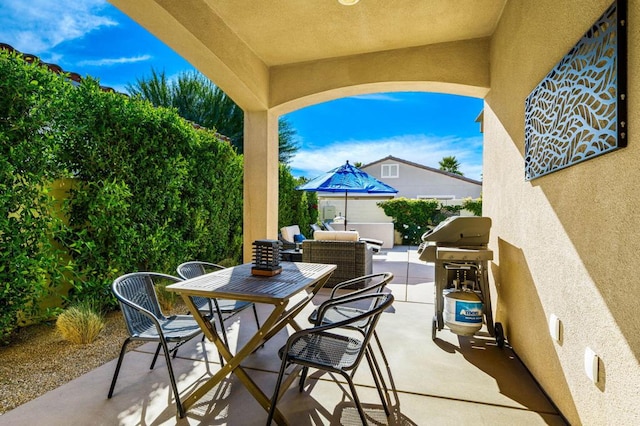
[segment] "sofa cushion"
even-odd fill
[[[321,231],[314,231],[314,240],[325,241],[359,241],[359,233],[356,231]]]
[[[281,235],[284,240],[290,242],[294,242],[294,237],[295,235],[299,235],[301,234],[300,229],[298,225],[293,225],[281,228]]]

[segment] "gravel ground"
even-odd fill
[[[34,325],[21,329],[11,345],[6,347],[0,347],[0,415],[72,380],[118,357],[121,346],[128,334],[121,313],[117,311],[107,314],[105,327],[93,343],[85,345],[76,345],[63,340],[56,330],[54,323]],[[128,349],[136,347],[136,342],[129,344]]]

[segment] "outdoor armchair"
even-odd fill
[[[127,346],[132,341],[140,341],[159,342],[151,364],[150,369],[154,367],[161,348],[163,351],[169,373],[172,391],[175,397],[178,413],[181,418],[185,414],[180,399],[171,362],[171,354],[175,358],[177,350],[180,346],[201,333],[201,328],[191,315],[180,315],[166,316],[161,310],[154,287],[160,282],[167,282],[171,284],[182,281],[181,279],[170,275],[150,272],[137,272],[124,275],[116,279],[112,285],[112,290],[120,305],[129,334],[123,343],[108,394],[108,398],[112,397]]]
[[[193,297],[194,304],[198,307],[199,311],[213,318],[214,314],[218,319],[222,333],[224,343],[228,347],[229,345],[224,322],[247,308],[252,307],[257,327],[260,328],[260,325],[255,305],[249,302],[225,299],[213,299],[202,297]],[[191,261],[180,264],[177,268],[177,273],[184,279],[194,278],[216,270],[226,269],[224,267],[213,263],[198,261]],[[221,364],[223,362],[221,357]]]
[[[348,384],[355,404],[363,424],[367,424],[366,417],[355,388],[352,377],[364,356],[367,360],[379,395],[386,413],[389,415],[388,407],[379,384],[378,373],[379,369],[374,366],[375,362],[366,349],[372,334],[383,311],[392,305],[394,299],[392,293],[372,293],[346,298],[326,300],[318,309],[318,316],[320,324],[327,310],[339,309],[341,305],[356,302],[368,304],[373,307],[353,317],[331,324],[318,326],[293,333],[288,339],[286,344],[279,352],[282,361],[273,395],[271,401],[267,425],[271,425],[277,402],[280,396],[280,390],[285,373],[289,366],[296,365],[306,368],[314,368],[332,373],[337,373],[344,377]],[[354,337],[350,328],[359,323],[367,324],[362,330],[362,336]],[[302,392],[304,376],[301,380],[299,388]]]
[[[282,244],[282,248],[285,250],[292,250],[297,248],[296,244],[300,244],[306,237],[302,233],[298,225],[289,225],[291,226],[281,227],[279,235],[279,240]]]

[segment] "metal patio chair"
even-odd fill
[[[267,421],[267,425],[271,424],[280,394],[280,389],[287,366],[297,364],[305,369],[310,367],[342,375],[348,383],[353,399],[363,424],[367,424],[366,417],[355,388],[352,377],[364,356],[367,360],[386,415],[390,414],[377,377],[379,369],[374,366],[376,362],[367,349],[370,340],[381,314],[393,303],[393,295],[389,293],[374,293],[327,300],[318,308],[318,322],[322,323],[325,313],[354,302],[368,304],[372,308],[363,310],[361,314],[330,324],[316,326],[312,328],[293,333],[288,339],[286,344],[279,352],[282,361],[274,392],[272,397]],[[362,334],[362,338],[357,338],[353,336],[356,327]],[[366,323],[364,327],[359,326]]]
[[[229,347],[224,321],[234,316],[247,308],[252,307],[257,327],[260,328],[260,325],[255,304],[250,302],[224,299],[213,299],[202,297],[193,297],[193,301],[200,311],[208,315],[213,318],[214,314],[217,316],[222,333],[223,340],[226,346]],[[180,264],[177,268],[177,272],[180,277],[184,279],[194,278],[216,270],[226,269],[224,267],[216,264],[202,261],[190,261]]]
[[[358,295],[370,293],[382,293],[389,282],[393,279],[394,275],[390,272],[384,272],[382,273],[370,274],[339,283],[331,291],[329,298],[335,300],[339,300],[342,298],[351,298]],[[318,323],[318,309],[314,310],[307,320],[315,325],[323,325],[332,324],[361,314],[367,310],[372,308],[375,301],[371,301],[372,305],[366,306],[361,303],[351,303],[332,308],[327,309],[322,319],[322,323]],[[374,328],[373,336],[385,366],[387,372],[391,370],[385,353],[378,335]],[[366,332],[367,323],[363,321],[350,324],[349,327],[357,330],[362,333]],[[379,368],[377,363],[375,363],[381,383],[387,395],[389,391],[388,386]],[[301,390],[304,385],[307,369],[305,368],[302,372],[300,382]],[[373,358],[375,355],[370,344],[367,349]],[[357,287],[357,291],[352,289]]]
[[[390,272],[385,272],[367,275],[343,282],[336,285],[331,292],[329,298],[335,300],[339,300],[343,298],[351,298],[360,294],[373,293],[379,293],[383,292],[387,284],[393,279],[394,275]],[[307,320],[315,325],[321,325],[332,324],[359,315],[373,306],[365,306],[353,303],[332,308],[327,310],[322,318],[322,322],[318,323],[318,309],[314,310]],[[387,359],[377,334],[374,329],[373,335],[386,367],[389,367]],[[364,331],[366,328],[366,323],[354,323],[349,326]],[[344,293],[345,289],[357,287],[357,290],[348,290],[348,293]]]
[[[329,299],[337,300],[345,298],[351,298],[358,295],[369,293],[381,293],[394,276],[392,272],[384,272],[366,275],[342,282],[337,284],[332,288]],[[363,312],[363,308],[362,303],[356,304],[352,304],[328,310],[324,315],[322,320],[322,324],[318,324],[318,308],[308,317],[308,321],[315,325],[323,325],[338,322]],[[358,324],[352,325],[357,328]]]
[[[140,341],[159,342],[150,367],[153,370],[161,348],[163,350],[169,374],[172,390],[175,396],[178,413],[181,418],[185,414],[181,403],[171,361],[180,346],[201,333],[201,328],[191,315],[179,315],[167,316],[163,314],[158,301],[154,287],[159,281],[173,283],[183,281],[179,278],[165,274],[150,272],[137,272],[124,275],[116,279],[112,285],[112,290],[120,305],[129,334],[123,343],[108,394],[108,399],[112,397],[127,346],[132,341]]]

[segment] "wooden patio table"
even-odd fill
[[[270,399],[257,385],[239,364],[266,341],[274,336],[287,325],[291,325],[296,331],[302,329],[295,321],[295,317],[307,305],[336,269],[336,265],[310,263],[282,262],[282,272],[272,277],[251,275],[251,264],[245,264],[217,271],[167,286],[167,290],[180,294],[209,340],[213,341],[226,363],[220,370],[192,392],[183,402],[185,412],[230,373],[234,373],[251,394],[265,410],[269,409]],[[236,300],[273,305],[273,310],[254,335],[233,355],[213,327],[198,310],[190,298],[194,296]],[[306,290],[306,295],[292,306],[288,307],[290,299]],[[287,424],[280,412],[276,410],[275,421],[279,424]]]

